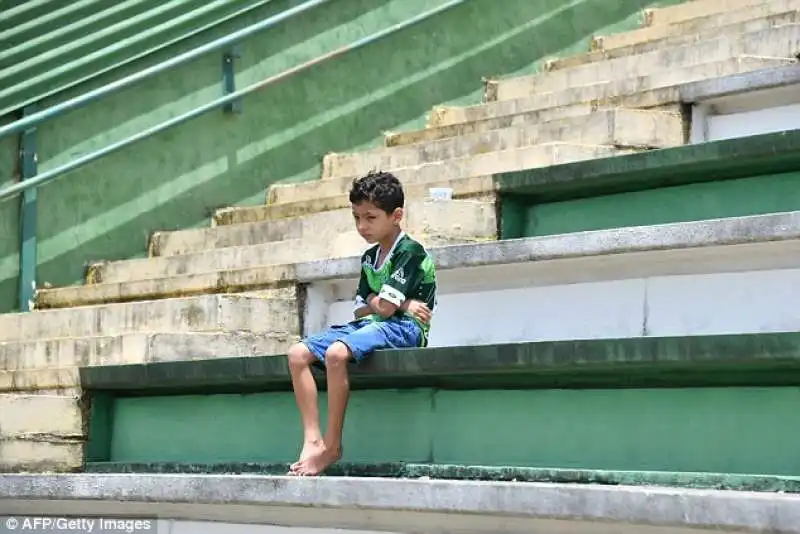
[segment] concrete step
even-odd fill
[[[372,169],[389,169],[409,167],[431,162],[461,158],[491,152],[531,146],[542,143],[564,142],[594,145],[608,145],[628,147],[657,148],[676,146],[684,143],[684,127],[681,115],[662,111],[651,111],[624,109],[608,109],[593,112],[587,115],[559,119],[548,122],[528,124],[410,145],[392,147],[347,154],[326,153],[323,162],[323,178],[360,175]]]
[[[428,128],[412,131],[387,133],[384,140],[386,147],[409,145],[493,130],[507,128],[534,123],[545,122],[572,117],[585,116],[598,109],[589,103],[580,103],[575,105],[533,111],[528,113],[469,123],[464,123],[436,128]]]
[[[83,459],[84,425],[82,410],[77,398],[72,396],[17,394],[0,394],[0,470],[5,471],[39,470],[68,471],[80,467]]]
[[[601,41],[592,46],[597,49],[587,53],[548,60],[544,63],[543,70],[548,72],[575,67],[600,61],[667,49],[689,44],[712,40],[722,35],[749,33],[756,32],[783,25],[800,23],[800,13],[796,10],[791,10],[726,26],[714,27],[695,32],[688,32],[609,49],[605,47],[605,37],[597,37]],[[668,28],[670,26],[659,26],[648,30]],[[786,0],[786,3],[793,2],[800,4],[799,0]]]
[[[353,230],[354,226],[351,208],[321,212],[295,217],[237,224],[225,224],[207,228],[158,233],[153,235],[150,244],[150,257],[167,257],[227,247],[260,245],[271,242],[305,239],[333,239],[340,234]],[[435,235],[438,230],[454,237],[473,235],[476,231],[480,235],[486,226],[484,222],[479,223],[464,217],[468,213],[472,214],[473,206],[464,206],[462,202],[432,203],[417,199],[407,199],[404,212],[404,226],[410,233]],[[269,188],[268,202],[275,202],[271,198],[273,188]]]
[[[754,6],[765,3],[765,0],[693,0],[671,6],[646,10],[643,25],[647,27],[661,25],[672,24],[692,19]]]
[[[685,83],[774,67],[782,67],[795,63],[794,59],[770,57],[739,56],[731,59],[701,64],[683,68],[670,69],[644,76],[604,82],[516,99],[492,102],[466,107],[439,106],[433,109],[428,120],[428,127],[432,128],[484,120],[539,110],[590,102],[598,106],[653,107],[671,104],[680,102],[679,87]]]
[[[647,43],[660,42],[663,47],[668,43],[667,39],[683,37],[693,40],[711,39],[722,34],[742,33],[759,29],[759,23],[765,27],[774,26],[778,24],[795,22],[791,16],[798,8],[798,0],[779,0],[687,20],[671,24],[646,27],[631,31],[593,37],[589,48],[594,51],[608,51],[621,48],[628,49],[633,46]],[[715,36],[712,32],[717,32]]]
[[[87,280],[88,284],[130,282],[269,265],[289,264],[359,255],[369,246],[353,227],[351,214],[350,229],[337,234],[321,231],[318,237],[269,242],[263,244],[207,250],[179,256],[149,258],[100,263],[89,266]],[[446,244],[492,240],[497,238],[498,226],[494,202],[453,201],[449,202],[431,202],[431,212],[439,211],[445,217],[435,218],[428,224],[413,229],[412,235],[428,246],[440,246]]]
[[[17,341],[0,343],[0,370],[26,370],[149,363],[283,354],[291,344],[299,340],[299,336],[286,333],[257,333],[241,331],[230,332],[144,333],[111,336],[100,336]]]
[[[505,478],[516,469],[486,468],[492,476],[474,476],[484,469],[473,465],[433,465],[423,472],[418,463],[403,471],[411,476],[397,479],[398,464],[384,464],[368,473],[392,471],[385,476],[335,476],[305,477],[252,474],[197,474],[197,465],[187,472],[77,473],[57,476],[47,473],[23,474],[0,474],[0,498],[10,513],[44,516],[72,515],[91,516],[147,517],[144,512],[176,525],[171,532],[236,533],[269,532],[276,522],[287,527],[276,532],[319,533],[321,524],[342,534],[361,532],[469,532],[473,534],[495,534],[499,532],[652,533],[689,534],[699,532],[719,532],[800,534],[797,512],[800,501],[798,494],[769,491],[772,487],[792,487],[793,478],[764,476],[749,484],[764,491],[742,491],[715,488],[739,487],[755,477],[748,475],[723,475],[629,470],[622,479],[604,483],[594,482],[612,479],[611,472],[551,469],[534,483]],[[436,428],[436,419],[426,416],[419,432],[424,436],[432,433],[446,439],[450,427]],[[451,400],[447,405],[456,413],[440,420],[472,420],[457,410],[466,408]],[[574,441],[582,441],[589,430],[559,422],[558,430],[576,428]],[[522,407],[503,415],[524,423],[528,421]],[[478,480],[436,480],[454,471]],[[394,414],[378,414],[378,423],[392,424]],[[635,437],[622,442],[639,456]],[[252,528],[237,528],[243,518],[246,509]],[[687,485],[694,479],[702,489],[658,486]],[[351,412],[367,407],[362,399],[352,404]],[[605,432],[606,424],[583,416]],[[205,527],[197,527],[211,517],[216,522]],[[412,403],[417,397],[408,394],[402,403]],[[259,467],[236,464],[236,469]],[[508,391],[509,398],[520,398],[515,392]],[[421,409],[411,408],[409,419]],[[711,409],[704,400],[703,413]],[[497,434],[486,434],[487,442]],[[389,403],[382,396],[378,402]]]
[[[214,294],[223,292],[232,293],[295,287],[299,272],[308,267],[311,262],[274,265],[259,265],[243,268],[238,265],[234,268],[195,274],[178,274],[167,277],[45,289],[36,293],[36,309],[64,308],[123,302],[168,299],[181,295],[195,295]],[[276,304],[266,313],[276,316],[269,320],[268,332],[297,332],[299,327],[298,300],[288,299],[271,299]],[[417,236],[421,243],[429,247],[463,244],[466,240],[424,236]],[[367,246],[362,243],[354,257],[362,252]]]
[[[727,488],[722,492],[759,492],[766,498],[783,494],[800,494],[800,478],[788,476],[723,474],[719,473],[693,473],[654,471],[645,472],[637,471],[561,468],[504,467],[499,477],[497,467],[466,465],[445,465],[428,462],[422,463],[382,464],[375,460],[367,462],[340,461],[326,469],[326,478],[343,477],[373,479],[377,477],[397,479],[412,479],[450,481],[482,481],[481,485],[488,485],[495,481],[515,482],[523,484],[538,483],[544,486],[553,484],[572,485],[580,484],[594,491],[604,487],[624,488],[629,492],[640,488],[645,494],[654,487],[667,487],[675,489],[712,490],[722,487]],[[86,465],[85,473],[112,475],[125,472],[144,474],[152,472],[164,473],[158,466],[125,462],[93,462]],[[292,460],[270,465],[263,462],[246,464],[236,463],[223,464],[229,471],[254,476],[283,476],[288,470]],[[198,470],[198,466],[184,462],[170,465],[170,473],[181,474],[209,474],[221,472],[220,464],[204,466]],[[487,526],[491,534],[497,533],[490,522]],[[695,340],[686,340],[682,343],[688,344]],[[596,524],[588,527],[591,533]]]
[[[304,215],[344,209],[350,210],[351,206],[347,193],[338,196],[318,197],[298,202],[284,202],[259,206],[226,208],[214,214],[220,224],[230,225],[275,220],[288,217],[298,217]],[[494,183],[491,176],[479,176],[460,180],[441,180],[425,183],[414,183],[404,186],[404,192],[407,199],[423,199],[429,196],[429,187],[447,187],[452,189],[452,198],[458,200],[472,199],[479,200],[494,201]],[[300,190],[305,190],[304,184],[296,184]],[[306,184],[313,184],[318,182],[314,181]]]
[[[680,69],[700,64],[723,60],[739,55],[748,55],[791,58],[800,53],[800,24],[789,24],[743,34],[723,35],[711,40],[687,44],[671,48],[655,50],[630,56],[625,56],[543,73],[504,80],[490,80],[486,82],[486,101],[498,101],[529,97],[539,93],[558,91],[599,82],[639,77],[674,69]]]
[[[271,264],[243,267],[239,264],[219,270],[194,274],[178,274],[163,276],[159,278],[137,279],[116,282],[112,281],[81,286],[69,286],[38,291],[36,298],[36,308],[41,309],[62,308],[122,302],[167,299],[180,295],[191,295],[212,294],[224,291],[230,293],[243,292],[289,285],[293,286],[298,279],[297,270],[299,265],[301,269],[310,262],[299,263]],[[299,302],[295,299],[273,299],[275,306],[268,313],[276,316],[270,322],[269,332],[297,332],[299,327]],[[469,240],[418,235],[419,242],[428,247],[439,247],[464,243]],[[359,246],[350,248],[351,257],[360,255],[367,246],[362,240]],[[342,259],[338,255],[332,258],[318,260]]]
[[[39,340],[58,338],[75,338],[91,336],[113,336],[129,334],[166,332],[175,333],[229,331],[270,332],[285,332],[294,333],[298,332],[297,301],[286,291],[280,291],[273,296],[231,295],[222,294],[168,299],[149,302],[135,302],[57,310],[50,310],[13,314],[0,314],[0,342]]]
[[[173,277],[134,281],[117,284],[113,283],[63,287],[36,291],[35,306],[37,310],[45,310],[55,308],[70,308],[105,304],[166,299],[188,296],[210,295],[224,293],[240,293],[254,291],[288,290],[294,287],[295,277],[291,266],[265,266],[251,269],[192,274]],[[299,326],[297,318],[299,302],[294,298],[266,298],[271,305],[268,311],[270,319],[263,331],[296,333]]]
[[[407,195],[420,193],[425,196],[429,187],[454,187],[454,195],[458,197],[476,193],[475,186],[483,188],[479,191],[490,195],[494,189],[492,174],[514,171],[611,156],[621,153],[620,149],[610,146],[583,145],[560,143],[550,143],[500,151],[488,152],[484,154],[391,170],[403,182]],[[345,202],[353,177],[346,176],[288,186],[273,186],[270,190],[270,201],[273,206],[303,203],[325,198],[338,198]]]
[[[64,392],[71,392],[71,394],[79,395],[81,391],[80,369],[74,366],[63,368],[28,369],[0,370],[0,393],[17,393],[50,394],[60,395]]]
[[[54,438],[69,439],[79,439],[83,438],[82,421],[82,414],[76,398],[71,396],[39,395],[24,395],[0,394],[0,439],[16,438],[33,439],[39,436],[50,436]]]
[[[409,168],[392,170],[404,184],[406,199],[421,199],[428,197],[430,188],[437,187],[450,188],[454,199],[474,199],[494,201],[494,180],[491,174],[614,156],[633,152],[610,146],[596,146],[561,143],[553,143],[511,150],[493,152],[471,157],[427,164]],[[214,215],[219,225],[229,225],[267,221],[334,210],[350,209],[348,193],[353,177],[342,177],[288,185],[274,186],[270,190],[270,204],[263,206],[228,208],[219,211]]]
[[[41,290],[36,293],[36,309],[70,308],[105,304],[141,301],[154,301],[182,296],[203,295],[209,296],[220,293],[234,293],[294,286],[294,282],[297,278],[294,265],[272,265],[232,270],[119,283],[106,283],[78,286],[71,286]],[[299,304],[297,299],[265,299],[269,304],[268,309],[262,312],[269,319],[264,319],[264,331],[297,333],[299,326]]]

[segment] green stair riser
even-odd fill
[[[800,210],[800,195],[795,194],[800,186],[800,172],[785,173],[716,181],[552,202],[539,202],[537,198],[515,195],[510,199],[517,205],[512,209],[505,210],[502,225],[505,237],[530,237],[632,226],[652,225]]]
[[[143,17],[148,12],[136,13],[136,19],[112,32],[105,32],[108,25],[104,24],[93,31],[86,32],[76,38],[70,40],[59,49],[48,48],[48,54],[30,57],[25,61],[17,64],[0,72],[0,84],[9,85],[12,80],[17,81],[26,80],[62,67],[69,62],[69,58],[73,60],[79,60],[105,47],[136,37],[145,32],[151,31],[161,25],[170,22],[177,17],[189,11],[202,7],[206,3],[201,0],[190,0],[183,5],[176,3],[168,9]],[[102,31],[106,33],[103,35],[95,35]],[[80,43],[74,43],[78,38]]]
[[[8,2],[15,4],[14,7],[5,11],[0,11],[0,33],[8,29],[16,26],[30,20],[38,18],[48,13],[56,6],[60,4],[62,0],[28,0],[23,2]]]
[[[347,415],[344,443],[346,462],[406,462],[472,465],[639,471],[708,472],[800,476],[800,456],[795,445],[800,437],[800,388],[735,388],[442,391],[432,389],[353,391]],[[254,462],[279,463],[292,461],[298,453],[302,433],[293,395],[286,392],[245,395],[227,395],[120,398],[113,400],[108,460],[116,462],[178,462],[185,463]],[[325,420],[324,394],[320,409]]]
[[[798,209],[798,197],[793,193],[800,175],[800,129],[644,152],[500,174],[494,176],[501,200],[501,236],[506,239],[634,225],[643,225],[757,214]],[[620,204],[628,208],[619,210]]]
[[[114,5],[118,3],[114,0],[83,0],[79,2],[74,2],[66,9],[49,10],[44,17],[26,20],[10,28],[4,30],[0,29],[0,50],[5,51],[37,38],[48,30],[43,30],[42,26],[60,28],[90,16],[97,11],[99,5]]]
[[[17,64],[35,58],[39,55],[61,48],[70,56],[69,43],[74,40],[81,39],[108,26],[124,21],[141,13],[143,8],[142,4],[147,4],[150,0],[142,0],[138,2],[127,2],[118,9],[111,10],[122,3],[114,0],[102,0],[84,9],[70,13],[65,17],[56,21],[46,29],[34,27],[14,37],[14,41],[0,51],[0,69],[11,68]],[[93,49],[98,49],[105,45],[114,44],[115,38],[107,39],[94,44]],[[40,72],[46,72],[43,68]]]
[[[800,130],[790,130],[681,146],[672,148],[645,151],[613,157],[588,160],[499,174],[495,175],[497,188],[503,194],[533,196],[546,201],[559,201],[584,197],[645,190],[654,188],[748,177],[795,171],[800,165]]]
[[[118,11],[79,29],[63,30],[53,30],[52,38],[14,52],[13,57],[7,58],[0,54],[0,78],[0,110],[13,108],[16,103],[35,94],[49,94],[64,87],[74,85],[76,81],[93,77],[174,40],[203,28],[211,27],[219,21],[228,21],[229,17],[241,13],[246,13],[249,7],[263,5],[262,0],[250,0],[225,3],[205,12],[206,2],[195,0],[181,4],[144,19],[137,19],[114,32],[74,45],[73,41],[103,30],[109,26],[143,15],[161,3],[154,3],[150,0],[143,0],[139,4]],[[182,19],[176,24],[175,19],[200,10],[204,11]],[[112,51],[111,47],[127,41],[126,45]],[[41,55],[52,51],[56,52],[43,59]]]
[[[125,61],[132,57],[131,48],[123,47],[111,52],[107,52],[99,59],[88,61],[78,60],[81,64],[71,64],[63,67],[54,62],[52,70],[47,70],[45,76],[40,76],[35,80],[28,81],[23,85],[16,86],[5,95],[0,94],[0,109],[5,109],[15,101],[22,92],[29,91],[36,93],[46,94],[66,86],[76,79],[89,79],[96,73]],[[149,38],[138,41],[137,48],[149,49],[158,46],[163,39],[163,35],[155,35]],[[181,29],[187,31],[192,28],[187,26]],[[139,34],[132,37],[139,38]]]

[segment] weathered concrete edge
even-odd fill
[[[664,250],[733,245],[760,242],[800,239],[800,211],[782,213],[715,219],[678,223],[608,229],[540,237],[503,240],[492,242],[441,247],[432,251],[438,269],[466,268],[494,264],[508,264],[569,258]],[[333,260],[322,260],[297,264],[295,273],[299,282],[308,283],[340,278],[356,278],[360,270],[360,256]]]
[[[371,511],[455,513],[547,519],[702,528],[733,529],[755,532],[800,533],[800,496],[793,495],[651,487],[572,485],[536,483],[346,478],[306,478],[241,475],[122,475],[108,474],[30,475],[2,474],[0,478],[0,497],[8,507],[25,502],[37,506],[40,514],[48,514],[48,500],[70,501],[76,513],[81,513],[81,502],[119,502],[122,509],[138,503],[273,506],[304,509],[309,515],[318,508]],[[361,528],[369,528],[369,516],[353,513],[353,522],[362,521]],[[308,525],[302,514],[297,514],[292,521],[293,526]],[[236,507],[232,506],[230,521],[236,520]]]
[[[682,103],[694,103],[709,99],[742,93],[796,84],[800,84],[800,64],[793,64],[781,67],[774,67],[692,82],[680,86],[679,92]]]
[[[585,469],[409,463],[401,462],[366,463],[349,462],[338,462],[326,470],[326,476],[373,478],[453,480],[495,482],[526,482],[643,487],[657,486],[662,487],[735,491],[753,491],[761,493],[792,493],[800,495],[800,477],[777,475],[763,475],[705,472],[629,471]],[[206,464],[202,463],[90,461],[85,466],[85,473],[123,474],[179,474],[232,475],[245,474],[265,476],[283,476],[289,471],[290,463],[270,463],[238,462]]]
[[[600,256],[699,248],[800,239],[800,210],[778,214],[759,215],[657,225],[619,228],[537,237],[455,245],[431,248],[434,259],[440,270]],[[152,298],[182,297],[210,293],[226,293],[267,288],[295,288],[296,284],[310,284],[327,280],[357,278],[359,271],[359,256],[289,264],[260,266],[177,277],[84,286],[68,286],[36,292],[38,309],[74,307],[77,303],[83,305],[116,302],[126,302]]]

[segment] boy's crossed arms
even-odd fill
[[[392,316],[398,309],[408,314],[423,323],[429,324],[431,317],[431,311],[424,302],[414,299],[407,299],[399,306],[372,293],[370,293],[365,300],[365,305],[355,310],[354,315],[355,319],[359,319],[372,314],[377,314],[384,318]]]

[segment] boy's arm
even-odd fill
[[[355,319],[359,319],[368,315],[374,313],[368,302],[371,291],[366,275],[362,266],[359,282],[355,298],[353,311]]]
[[[356,319],[370,314],[378,313],[378,311],[372,306],[380,301],[373,300],[378,296],[371,292],[363,302],[365,303],[358,305],[362,307],[356,307],[355,311]],[[406,299],[397,309],[407,312],[411,299]]]
[[[405,299],[399,307],[393,307],[391,313],[382,307],[386,304],[381,305],[377,294],[373,294],[362,269],[358,288],[354,303],[353,313],[355,319],[360,319],[366,316],[374,314],[378,314],[386,318],[392,315],[397,308],[404,312],[407,311],[412,299]],[[382,315],[381,312],[386,313],[386,315]]]
[[[380,300],[376,300],[377,295],[372,292],[365,275],[362,269],[354,304],[354,316],[356,320],[372,314],[381,314],[382,309],[380,304]],[[407,310],[409,303],[409,299],[406,299],[400,306],[395,308],[403,311]],[[390,317],[393,311],[383,317]]]
[[[375,313],[373,309],[368,305],[364,304],[354,309],[354,315],[355,319],[360,319],[367,316]]]
[[[408,295],[412,294],[418,288],[421,281],[420,275],[421,259],[418,255],[407,252],[399,255],[394,265],[394,270],[387,281],[380,290],[378,295],[368,295],[367,302],[374,312],[385,318],[392,316],[397,310],[407,308],[408,304]]]
[[[369,307],[361,309],[365,312],[361,315],[378,314],[385,318],[387,318],[394,314],[398,309],[404,312],[408,310],[408,307],[411,302],[411,299],[407,299],[399,306],[381,299],[376,294],[370,294],[367,300],[369,303]]]

